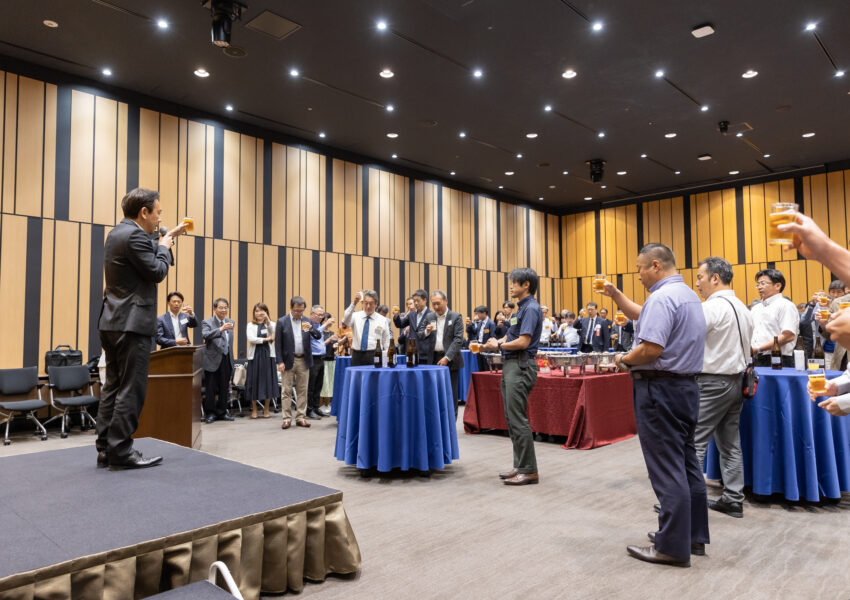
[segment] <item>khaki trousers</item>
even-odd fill
[[[306,362],[304,358],[294,358],[293,368],[285,370],[282,377],[282,411],[284,419],[292,419],[291,404],[293,391],[293,387],[295,387],[297,413],[296,414],[296,419],[306,419],[307,394],[309,375],[309,370],[306,366]]]

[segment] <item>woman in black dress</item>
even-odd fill
[[[253,306],[252,321],[246,326],[247,349],[247,366],[245,390],[246,399],[251,403],[252,412],[250,418],[257,419],[257,403],[263,401],[263,418],[269,418],[269,407],[270,399],[278,395],[278,384],[275,360],[274,331],[274,323],[270,320],[268,308],[264,303],[258,303]]]

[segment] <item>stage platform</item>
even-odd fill
[[[93,446],[43,452],[0,458],[2,481],[0,492],[0,600],[50,598],[141,598],[206,579],[211,562],[225,561],[246,600],[261,594],[302,590],[304,580],[322,581],[328,573],[349,574],[360,568],[360,550],[345,513],[340,491],[252,467],[147,437],[134,443],[146,455],[163,455],[163,464],[149,469],[116,472],[95,468],[96,453]]]

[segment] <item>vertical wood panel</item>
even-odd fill
[[[286,147],[273,142],[272,149],[272,188],[271,211],[271,243],[280,247],[286,244],[287,226],[286,211],[287,177],[288,171],[286,164],[288,153]]]
[[[17,171],[15,175],[15,212],[22,215],[41,216],[43,155],[45,95],[43,83],[22,76],[19,81],[19,98],[16,157]]]
[[[69,219],[77,221],[90,222],[92,217],[92,188],[93,170],[94,120],[95,104],[93,95],[75,90],[72,92],[71,115],[71,144],[69,190]]]
[[[55,190],[55,165],[56,143],[57,103],[57,86],[47,83],[45,91],[45,108],[44,149],[42,179],[43,183],[42,198],[42,210],[41,215],[45,218],[54,218]],[[2,115],[2,96],[0,92],[0,115]],[[126,148],[122,151],[126,153]]]
[[[249,136],[240,135],[240,161],[239,166],[240,170],[239,185],[239,231],[238,240],[246,242],[256,242],[256,213],[257,205],[261,203],[262,188],[257,186],[256,174],[262,155],[257,156],[257,139]]]
[[[41,289],[39,324],[39,373],[45,373],[45,366],[43,357],[46,350],[52,348],[52,325],[54,294],[53,290],[54,268],[54,220],[43,220],[42,235]]]
[[[16,155],[14,150],[16,139],[17,115],[17,98],[18,76],[10,73],[5,73],[5,99],[2,113],[4,117],[3,128],[2,185],[0,189],[2,196],[2,211],[13,214],[15,202],[14,193],[15,187]]]
[[[77,348],[78,291],[79,279],[79,225],[71,222],[57,221],[55,225],[54,270],[54,300],[52,308],[53,314],[53,339],[50,345],[67,344]]]
[[[94,174],[93,197],[93,212],[92,219],[95,224],[112,225],[116,223],[116,209],[117,183],[116,179],[117,153],[118,102],[100,97],[95,99],[94,144]]]
[[[37,299],[22,299],[26,281],[26,261],[21,259],[21,250],[26,248],[27,230],[27,218],[7,214],[3,216],[0,228],[2,235],[0,242],[0,304],[3,308],[5,322],[3,343],[0,343],[0,368],[17,368],[23,366],[23,343],[26,301],[37,301]]]
[[[226,240],[238,240],[240,228],[240,174],[241,136],[233,131],[225,130],[223,140],[223,221],[222,235]]]
[[[162,216],[163,224],[170,228],[176,226],[178,222],[178,158],[179,138],[178,129],[180,120],[175,117],[163,114],[160,122],[159,177],[157,188],[160,194],[160,205],[162,209]]]
[[[320,250],[320,231],[324,229],[324,197],[320,195],[324,173],[320,168],[319,155],[313,152],[304,152],[304,165],[305,181],[302,185],[305,199],[304,212],[305,238],[302,247]]]
[[[149,189],[157,189],[159,181],[159,145],[160,113],[141,108],[140,113],[139,138],[139,187]]]

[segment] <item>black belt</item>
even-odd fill
[[[303,354],[295,354],[294,357],[297,358],[304,358],[305,355]]]
[[[653,370],[634,370],[630,373],[633,379],[647,379],[647,380],[663,378],[680,379],[690,379],[697,375],[693,373],[689,374],[676,373],[667,371]]]

